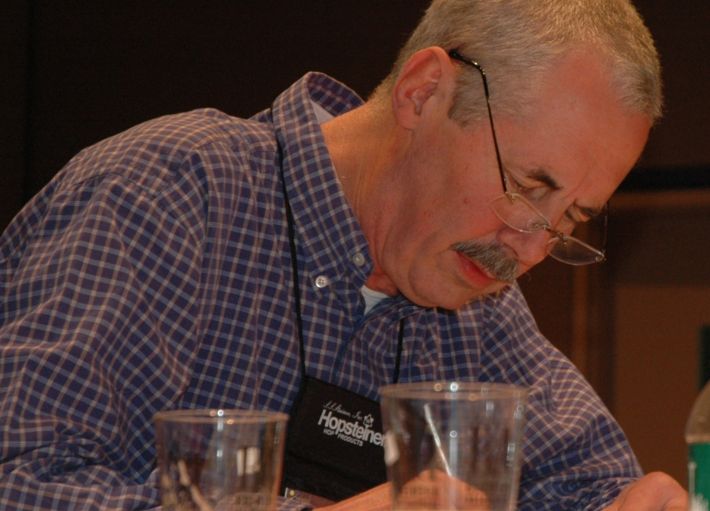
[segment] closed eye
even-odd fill
[[[553,190],[546,181],[539,180],[534,178],[526,177],[524,181],[511,173],[508,173],[508,182],[513,190],[521,195],[534,202],[540,202],[549,192]]]
[[[575,205],[567,211],[565,213],[558,227],[559,230],[566,233],[570,233],[576,229],[579,225],[590,222],[605,221],[606,219],[607,203],[603,207],[599,208],[584,207]]]

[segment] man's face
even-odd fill
[[[412,135],[408,150],[395,169],[402,178],[404,201],[390,212],[389,227],[375,255],[378,268],[409,299],[421,305],[456,308],[477,297],[497,291],[545,258],[549,236],[546,232],[522,233],[506,226],[490,209],[490,201],[503,193],[489,123],[481,122],[466,130],[447,118],[432,116],[431,122],[423,123]],[[638,158],[647,138],[650,122],[645,116],[631,113],[619,105],[607,83],[608,78],[600,66],[583,55],[568,58],[547,76],[530,114],[522,120],[496,115],[494,99],[492,105],[504,169],[510,181],[546,215],[556,229],[569,233],[577,223],[589,220],[589,210],[600,210]]]

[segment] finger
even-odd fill
[[[603,510],[606,511],[687,511],[687,494],[681,486],[672,478],[665,473],[655,472],[647,475],[626,487],[613,504]]]

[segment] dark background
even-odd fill
[[[238,116],[248,116],[264,108],[285,88],[309,70],[325,71],[366,96],[386,73],[401,44],[424,10],[425,0],[216,0],[212,1],[160,0],[3,0],[2,48],[8,49],[2,80],[2,101],[0,226],[4,226],[23,203],[43,185],[68,159],[82,148],[137,123],[159,115],[210,106]]]
[[[2,111],[0,126],[0,229],[19,209],[77,151],[105,137],[155,116],[206,106],[216,107],[237,116],[247,116],[269,105],[273,97],[308,70],[320,70],[337,77],[366,97],[385,74],[397,51],[427,5],[427,0],[218,0],[199,2],[192,0],[4,0],[0,34],[4,58],[0,92]],[[641,166],[652,171],[632,175],[625,187],[664,187],[707,186],[710,155],[707,124],[710,119],[709,72],[710,43],[706,32],[710,21],[710,3],[706,0],[638,0],[637,5],[654,33],[666,68],[667,116],[654,132]]]

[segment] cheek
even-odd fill
[[[488,235],[497,231],[501,228],[501,223],[488,205],[488,201],[482,196],[469,194],[460,197],[457,203],[457,207],[452,207],[451,214],[446,225],[467,237],[465,239],[477,238]]]

